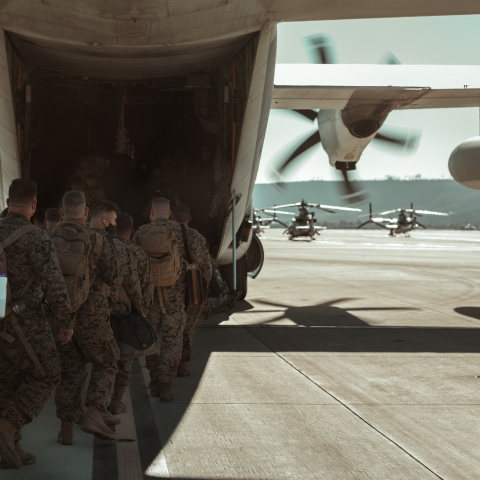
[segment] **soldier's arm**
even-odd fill
[[[142,287],[144,310],[146,314],[153,304],[154,296],[154,290],[155,290],[152,271],[147,255],[142,252],[143,254],[139,259],[139,277],[142,283]]]
[[[139,312],[143,313],[143,297],[140,282],[132,267],[133,263],[134,263],[131,257],[131,253],[122,243],[123,250],[119,256],[119,263],[124,274],[123,279],[122,286],[131,303]]]
[[[200,269],[204,278],[209,283],[213,275],[212,268],[212,264],[207,241],[204,236],[200,236],[200,241],[202,252],[202,260],[200,264]]]
[[[35,281],[39,281],[45,298],[57,319],[57,323],[60,328],[68,329],[73,328],[73,315],[71,308],[68,292],[63,275],[60,270],[58,258],[54,245],[48,236],[43,231],[41,235],[36,235],[32,240],[30,244],[34,247],[29,249],[30,261],[35,273]]]
[[[103,240],[103,248],[98,260],[98,270],[101,280],[109,286],[114,287],[120,285],[122,281],[121,271],[119,270],[118,261],[111,243],[105,238]]]
[[[139,228],[135,233],[132,239],[132,242],[136,245],[141,247],[141,231]]]

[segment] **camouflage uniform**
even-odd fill
[[[196,230],[186,226],[186,233],[192,260],[195,258],[201,258],[201,262],[199,264],[200,269],[206,282],[210,282],[212,275],[212,266],[207,239]],[[191,358],[194,333],[198,316],[188,316],[187,319],[183,334],[183,349],[181,359],[188,362]],[[196,237],[199,251],[194,254],[191,250],[189,246],[194,244],[194,237]]]
[[[115,236],[112,242],[116,251],[121,275],[123,279],[122,285],[111,289],[110,296],[112,309],[112,313],[119,315],[126,315],[132,312],[132,303],[137,311],[146,316],[153,302],[153,294],[154,290],[152,273],[148,257],[142,249],[128,240],[122,239]],[[117,364],[119,370],[116,376],[115,382],[115,386],[128,386],[130,382],[131,367],[133,359],[119,360]]]
[[[6,248],[7,268],[12,301],[16,300],[31,276],[35,274],[35,279],[23,296],[26,307],[24,312],[16,315],[19,324],[46,373],[43,377],[39,374],[7,317],[5,323],[6,333],[14,337],[16,341],[9,343],[0,336],[0,406],[1,418],[8,420],[19,428],[16,435],[17,442],[21,437],[20,429],[39,415],[53,393],[60,380],[60,363],[55,346],[55,339],[59,330],[52,332],[46,316],[41,307],[44,298],[56,316],[56,327],[73,328],[73,321],[67,288],[59,267],[58,258],[53,244],[45,231],[39,229],[25,234],[13,244]],[[27,219],[20,215],[11,214],[3,220],[3,228],[0,228],[0,241],[3,241],[18,228],[30,223]]]
[[[158,289],[155,288],[154,301],[148,317],[161,339],[161,350],[159,354],[146,357],[146,361],[152,382],[172,383],[176,377],[178,367],[181,357],[183,345],[183,332],[187,319],[185,311],[186,276],[185,253],[181,228],[179,224],[168,219],[158,218],[151,223],[138,229],[133,238],[134,243],[141,246],[141,236],[149,227],[157,225],[171,225],[178,248],[181,264],[180,277],[174,286],[163,288],[167,313],[162,314],[158,294]],[[194,256],[199,250],[196,239],[193,239],[193,244],[188,243],[192,256],[199,264],[201,259]]]
[[[57,389],[55,398],[57,410],[57,417],[66,422],[75,421],[78,417],[82,410],[82,392],[87,374],[87,364],[92,363],[91,376],[85,404],[88,407],[94,405],[98,407],[101,412],[106,412],[112,395],[119,356],[119,350],[113,336],[109,321],[110,308],[108,302],[109,286],[115,287],[121,283],[121,278],[114,249],[101,230],[93,229],[86,229],[89,233],[92,247],[92,264],[90,268],[90,281],[92,282],[88,299],[80,308],[76,315],[75,330],[73,341],[65,345],[59,345],[58,350],[62,363],[61,383]],[[68,222],[69,226],[76,225],[76,228],[85,228],[81,225]],[[64,223],[56,228],[63,228]]]

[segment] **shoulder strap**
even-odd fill
[[[25,234],[36,230],[41,230],[37,227],[29,223],[23,226],[18,228],[9,236],[2,242],[2,246],[4,249],[11,245],[12,244]]]
[[[188,243],[186,235],[186,230],[185,225],[181,224],[180,224],[182,232],[183,241],[185,249],[186,257],[187,260],[191,265],[192,261],[190,253],[188,246]]]

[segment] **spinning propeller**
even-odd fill
[[[301,163],[300,156],[307,151],[322,142],[317,125],[315,130],[292,142],[292,146],[278,163],[276,184],[280,184],[286,169],[292,165]],[[392,129],[382,128],[371,141],[377,144],[392,147],[398,152],[412,152],[418,145],[419,135]],[[335,51],[331,39],[326,35],[321,34],[309,36],[304,38],[311,61],[317,64],[330,64],[335,63]],[[363,191],[358,191],[349,178],[347,164],[346,169],[341,171],[343,178],[343,188],[346,200],[352,203],[359,203],[365,201],[367,197]],[[293,115],[299,115],[313,123],[317,121],[318,111],[303,109],[301,110],[287,110]],[[399,60],[392,54],[388,52],[382,63],[389,64],[400,64]]]
[[[315,208],[331,213],[337,213],[333,210],[346,211],[357,212],[361,212],[361,209],[355,208],[335,206],[326,205],[320,204],[308,203],[303,200],[300,202],[271,207],[274,209],[281,208],[289,208],[293,207],[304,208],[308,207],[311,208]],[[286,213],[284,212],[278,212],[277,210],[273,210],[279,213]]]

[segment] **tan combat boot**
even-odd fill
[[[102,416],[102,412],[94,405],[88,407],[88,410],[85,415],[81,427],[82,431],[87,433],[92,434],[97,438],[105,440],[115,441],[115,434],[105,423]]]
[[[117,425],[121,423],[121,419],[117,417],[108,411],[104,413],[102,413],[102,417],[104,421],[105,425],[110,426]]]
[[[15,447],[15,435],[17,431],[17,426],[8,421],[4,419],[0,419],[0,455],[3,463],[9,467],[17,469],[21,468],[22,464],[20,457]]]
[[[15,445],[15,449],[21,461],[22,466],[26,466],[31,465],[35,463],[36,459],[35,455],[23,451],[21,448],[20,444],[17,442]],[[0,468],[5,469],[12,469],[13,467],[9,464],[8,464],[2,459],[0,462]]]
[[[109,408],[110,412],[115,415],[121,414],[126,412],[127,410],[126,404],[122,402],[122,398],[127,388],[126,386],[115,386],[114,391],[111,402]]]
[[[185,360],[181,360],[177,370],[177,376],[180,377],[185,377],[190,375],[191,373],[191,371],[187,368]]]
[[[162,402],[168,402],[172,401],[174,397],[173,393],[171,389],[172,382],[168,383],[161,382],[159,386],[159,401]]]
[[[66,445],[66,446],[75,444],[74,443],[73,438],[73,423],[75,422],[69,421],[61,421],[61,429],[58,434],[57,437],[58,442],[62,445]]]

